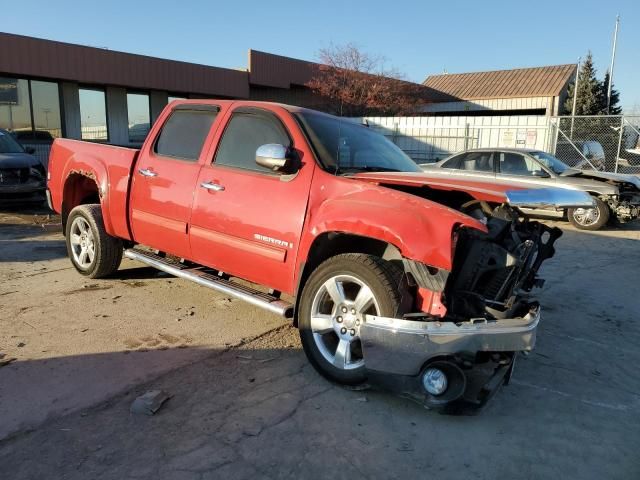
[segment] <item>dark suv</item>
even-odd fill
[[[45,167],[32,154],[33,150],[24,148],[13,136],[10,132],[0,129],[0,202],[43,202],[46,185],[45,180]]]

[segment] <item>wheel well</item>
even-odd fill
[[[66,222],[70,212],[78,205],[89,204],[100,204],[100,199],[99,190],[94,178],[85,174],[77,173],[73,173],[66,179],[63,191],[63,199],[61,213],[63,232],[66,232]]]
[[[402,257],[398,248],[391,244],[377,239],[353,234],[338,232],[327,232],[318,236],[314,241],[310,248],[308,257],[302,268],[302,272],[299,279],[296,294],[296,299],[293,318],[294,326],[297,326],[297,307],[302,291],[307,280],[313,271],[323,262],[329,258],[340,254],[349,253],[360,253],[374,255],[389,261],[402,261]]]

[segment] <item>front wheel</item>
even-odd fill
[[[400,290],[402,271],[395,265],[372,255],[358,254],[341,254],[326,260],[311,274],[303,290],[300,302],[299,315],[300,338],[305,352],[310,362],[318,372],[331,380],[350,385],[361,383],[366,379],[365,364],[360,336],[360,328],[366,315],[387,316],[393,317],[398,314],[401,299]]]
[[[109,275],[117,270],[121,262],[123,250],[123,245],[120,239],[110,236],[105,229],[100,204],[89,204],[75,207],[70,213],[66,225],[66,241],[68,254],[76,270],[83,275],[93,278],[101,278]]]
[[[599,229],[606,225],[610,216],[610,210],[607,204],[597,197],[592,197],[596,205],[594,208],[574,208],[568,209],[567,214],[569,220],[577,229],[594,231]]]

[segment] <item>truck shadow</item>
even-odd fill
[[[144,280],[160,278],[176,278],[171,275],[154,268],[145,266],[137,267],[138,266],[119,270],[109,277],[110,279],[127,280]]]

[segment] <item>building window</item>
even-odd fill
[[[62,136],[60,100],[58,84],[54,82],[0,77],[0,128],[11,131],[20,142],[35,143],[51,143],[53,139]]]
[[[31,80],[31,91],[34,127],[34,140],[51,140],[62,136],[59,91],[57,83]]]
[[[81,137],[83,140],[104,141],[108,141],[108,134],[106,108],[105,93],[103,90],[80,88],[79,92],[81,123]]]
[[[31,104],[29,96],[29,91],[28,80],[3,77],[0,77],[0,127],[9,131],[23,134],[32,131],[31,110]]]
[[[149,95],[136,93],[127,93],[128,128],[129,142],[139,144],[143,143],[150,129],[150,106]]]

